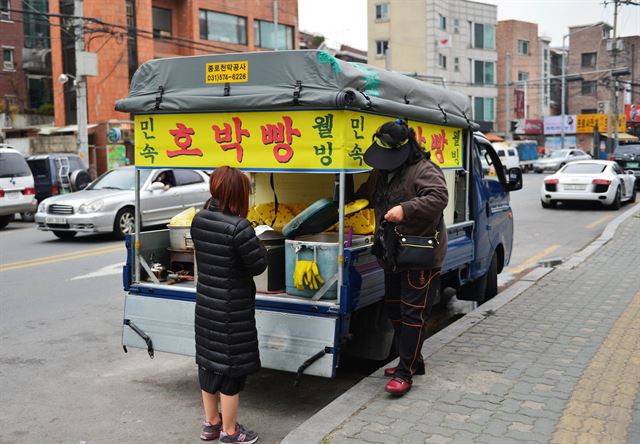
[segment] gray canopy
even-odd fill
[[[159,59],[149,61],[140,66],[132,80],[129,97],[116,102],[116,110],[138,114],[160,112],[209,112],[239,110],[315,109],[322,108],[359,110],[447,126],[478,128],[470,120],[469,99],[462,94],[402,75],[362,64],[341,61],[324,51],[300,50],[295,51],[240,53]],[[248,81],[235,83],[206,83],[207,63],[248,63]]]

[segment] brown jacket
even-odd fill
[[[404,211],[404,222],[398,225],[398,229],[402,234],[424,236],[433,236],[437,230],[439,244],[436,251],[435,267],[441,267],[447,250],[447,230],[442,214],[448,202],[448,190],[444,175],[439,167],[429,160],[423,159],[412,165],[406,165],[397,171],[389,181],[387,171],[373,170],[368,179],[357,192],[359,196],[368,198],[374,208],[376,221],[381,221],[388,210],[397,205],[401,205]]]

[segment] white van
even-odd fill
[[[37,201],[35,195],[34,180],[30,169],[23,155],[18,151],[6,145],[0,145],[0,229],[6,227],[13,218],[15,213],[26,213],[35,212],[37,205]]]
[[[494,148],[500,158],[501,161],[506,170],[513,168],[518,168],[520,167],[518,151],[517,151],[516,147],[505,142],[499,142],[497,143],[493,143]]]

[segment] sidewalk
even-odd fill
[[[401,399],[392,398],[383,391],[385,381],[380,372],[367,378],[285,438],[284,443],[317,442],[337,444],[358,443],[505,443],[509,442],[566,443],[640,443],[640,213],[637,206],[634,213],[619,226],[612,239],[583,261],[575,260],[556,269],[537,269],[529,279],[519,282],[451,327],[425,342],[427,374],[414,378],[414,388]],[[509,292],[521,292],[515,299]]]

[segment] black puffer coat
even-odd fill
[[[255,286],[252,277],[263,272],[266,267],[265,249],[260,245],[253,229],[246,219],[224,213],[218,209],[216,201],[213,199],[209,207],[199,212],[193,220],[191,232],[195,248],[198,272],[197,293],[195,316],[196,359],[197,364],[209,370],[233,377],[238,377],[259,371],[260,363],[255,317]]]

